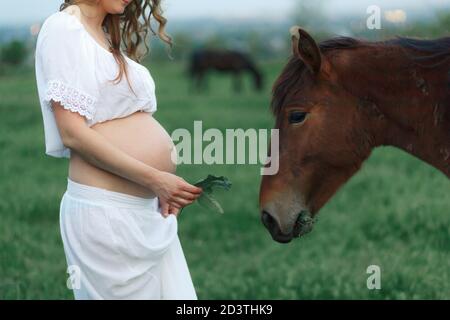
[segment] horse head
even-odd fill
[[[368,139],[361,114],[358,110],[360,101],[339,85],[340,75],[333,66],[335,62],[330,54],[325,54],[307,32],[298,27],[292,27],[291,32],[293,56],[274,85],[272,103],[272,109],[276,119],[275,129],[279,129],[279,169],[276,174],[263,176],[260,189],[260,208],[262,221],[271,234],[274,240],[284,243],[289,242],[295,237],[305,234],[311,230],[315,216],[341,185],[357,171],[364,159],[369,156],[371,148],[365,141]]]

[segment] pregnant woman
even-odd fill
[[[59,11],[48,17],[41,28],[36,47],[36,78],[44,125],[46,154],[58,158],[70,158],[67,187],[60,204],[60,229],[75,299],[197,299],[196,294],[177,232],[177,215],[181,208],[192,203],[203,191],[174,174],[175,166],[171,159],[171,153],[174,147],[169,135],[151,115],[156,111],[155,85],[148,69],[139,63],[139,46],[150,28],[150,17],[159,23],[158,37],[170,44],[170,39],[164,32],[165,19],[161,15],[160,0],[66,0]]]

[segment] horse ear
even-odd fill
[[[318,74],[322,68],[323,57],[319,48],[317,44],[313,38],[304,30],[297,26],[293,26],[290,30],[292,45],[293,54],[299,57],[303,61],[313,74]]]

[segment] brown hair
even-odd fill
[[[162,15],[161,4],[161,0],[133,0],[126,8],[123,14],[117,15],[108,14],[105,18],[103,24],[104,29],[111,36],[111,51],[119,66],[119,74],[113,81],[120,82],[124,74],[128,81],[128,75],[126,65],[126,61],[121,51],[121,47],[123,47],[128,57],[138,62],[142,60],[148,52],[149,48],[146,40],[150,30],[153,35],[158,35],[160,39],[167,43],[171,48],[172,44],[172,38],[165,33],[165,28],[167,21]],[[83,2],[92,2],[96,0],[65,0],[60,7],[60,12],[71,5]],[[150,20],[152,16],[159,24],[157,33],[153,30]],[[145,47],[145,51],[139,55],[138,50],[142,43]]]

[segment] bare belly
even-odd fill
[[[150,114],[142,112],[136,112],[125,118],[115,119],[96,124],[90,128],[101,134],[116,146],[129,155],[159,170],[175,173],[176,165],[171,161],[171,153],[174,146],[170,136],[164,128]],[[71,157],[69,167],[69,175],[70,179],[76,182],[109,190],[146,198],[150,198],[155,196],[151,190],[129,180],[94,166],[85,161],[77,152],[71,149]]]

